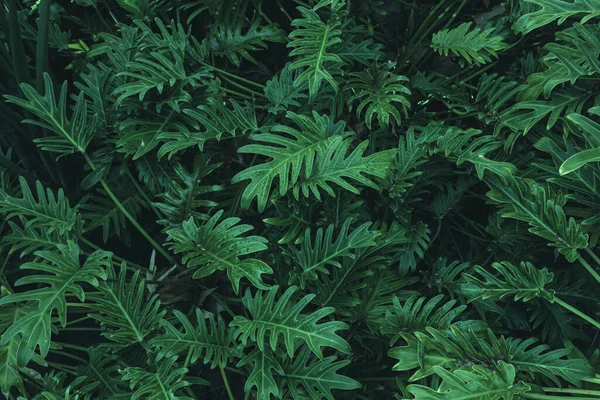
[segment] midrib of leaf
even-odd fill
[[[582,371],[578,369],[565,366],[557,366],[549,364],[538,363],[522,361],[514,360],[514,359],[509,362],[516,366],[530,366],[541,369],[545,369],[553,371],[553,375],[557,373],[554,371],[568,371],[572,372],[581,373]]]
[[[358,248],[358,246],[362,244],[362,242],[370,240],[370,238],[364,238],[363,240],[356,242],[352,242],[348,241],[344,247],[340,248],[335,252],[329,256],[319,261],[308,268],[302,267],[305,273],[309,272],[326,263],[333,258],[337,257],[345,251],[351,248]]]
[[[74,139],[74,138],[70,136],[68,132],[64,129],[63,125],[59,123],[56,120],[53,116],[53,115],[47,113],[46,109],[44,109],[46,112],[51,121],[57,126],[62,133],[80,153],[85,154],[85,149],[81,148]]]
[[[163,384],[162,379],[161,381],[159,374],[157,373],[159,372],[155,373],[154,374],[155,379],[160,387],[161,391],[165,398],[165,400],[170,400],[173,398],[172,397],[167,389]]]
[[[144,338],[141,332],[137,328],[130,316],[127,310],[123,307],[121,302],[119,298],[115,294],[112,289],[108,284],[104,283],[111,297],[114,301],[118,308],[122,313],[132,330],[135,334],[137,342],[142,343]]]
[[[181,339],[182,336],[178,336],[177,338],[173,339],[160,339],[158,342],[163,343],[186,344],[206,347],[210,347],[216,349],[221,349],[229,351],[231,350],[231,347],[219,344],[216,344],[195,339]]]
[[[293,378],[298,380],[313,381],[321,383],[333,384],[342,382],[341,380],[325,379],[320,376],[319,377],[315,377],[308,375],[301,375],[287,374],[286,372],[285,376],[289,378]]]
[[[316,62],[315,71],[319,73],[319,75],[324,75],[322,71],[321,70],[322,62],[323,54],[324,56],[327,41],[330,27],[329,26],[327,23],[325,31],[323,35],[321,43],[320,50],[318,54]]]
[[[329,343],[336,343],[335,340],[328,339],[327,337],[318,335],[317,333],[290,327],[282,324],[269,321],[261,320],[253,320],[250,322],[260,324],[268,326],[272,326],[284,330],[292,331],[301,334],[301,336],[306,337],[312,339],[313,337],[322,339]],[[336,346],[328,346],[330,347],[337,348]],[[311,339],[309,343],[314,343]],[[289,318],[292,316],[288,317]]]

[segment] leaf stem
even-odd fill
[[[39,94],[41,95],[44,88],[44,80],[43,75],[48,66],[48,30],[50,10],[50,0],[41,0],[41,1],[38,7],[39,16],[37,20],[38,22],[38,29],[36,43],[36,87]]]
[[[561,306],[567,310],[578,316],[587,322],[599,329],[600,329],[600,322],[598,322],[569,304],[556,297],[554,297],[554,302]]]
[[[203,65],[208,67],[217,72],[230,77],[237,79],[242,82],[253,85],[262,89],[264,89],[265,85],[243,78],[231,73],[213,66],[213,65],[203,62],[199,62]]]
[[[235,400],[235,399],[230,388],[230,386],[224,369],[222,365],[219,365],[219,367],[224,383],[226,390],[228,394],[229,400]]]
[[[599,284],[600,282],[600,276],[589,264],[583,257],[579,257],[578,260],[590,274]]]
[[[124,215],[141,234],[145,237],[148,242],[172,264],[175,264],[173,258],[141,227],[133,217],[116,197],[110,188],[107,184],[103,178],[99,181],[101,185],[111,199]],[[89,164],[93,171],[96,171],[96,167],[93,162],[85,152],[82,152],[82,154],[88,164]]]

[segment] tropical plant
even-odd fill
[[[600,399],[600,62],[600,0],[293,0],[72,0],[6,0],[0,6],[0,395],[9,400],[175,399],[548,400]]]

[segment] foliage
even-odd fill
[[[377,1],[357,0],[105,0],[7,0],[0,8],[0,394],[6,399],[231,399],[392,399],[589,400],[600,397],[600,255],[600,2],[596,0]]]

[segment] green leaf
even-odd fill
[[[393,307],[386,311],[385,315],[380,321],[382,334],[392,337],[392,341],[394,341],[404,334],[424,330],[428,327],[433,327],[440,330],[449,329],[454,320],[468,307],[464,305],[455,306],[458,301],[452,300],[441,302],[445,295],[441,294],[429,299],[426,297],[419,297],[415,296],[408,299],[402,305],[396,296],[393,297]]]
[[[297,7],[303,18],[294,19],[291,24],[295,28],[289,35],[290,41],[286,47],[294,49],[288,55],[295,58],[290,66],[290,70],[303,68],[302,72],[293,83],[297,87],[308,81],[309,93],[309,102],[313,102],[318,94],[324,79],[337,93],[338,85],[332,73],[345,63],[337,54],[331,52],[337,44],[341,43],[341,21],[342,9],[345,5],[343,0],[321,2],[312,9],[301,6]],[[330,4],[331,14],[326,22],[317,13],[318,8],[325,7],[326,4]]]
[[[570,157],[564,161],[559,170],[560,175],[565,175],[570,173],[584,166],[589,163],[594,162],[600,162],[600,148],[595,148],[593,149],[588,149],[580,152]]]
[[[161,303],[157,294],[147,297],[145,281],[140,278],[140,270],[135,271],[131,278],[127,278],[127,267],[124,262],[120,267],[118,275],[111,265],[107,270],[107,281],[97,286],[98,291],[89,293],[87,307],[93,311],[89,316],[97,321],[105,330],[101,334],[121,347],[136,343],[142,343],[148,335],[159,327],[167,311],[161,308]]]
[[[298,101],[303,101],[308,97],[305,92],[307,89],[307,84],[295,85],[294,84],[298,74],[291,71],[290,63],[287,63],[283,69],[269,81],[267,81],[264,91],[266,97],[271,103],[268,107],[269,113],[277,114],[282,111],[287,111],[292,107],[300,107],[301,103]]]
[[[48,73],[44,72],[44,96],[40,95],[33,87],[23,82],[20,87],[26,99],[9,95],[5,95],[7,102],[15,104],[38,117],[41,120],[25,119],[21,122],[39,126],[57,135],[38,138],[33,141],[43,150],[57,153],[61,156],[77,152],[85,153],[87,147],[93,139],[95,135],[96,117],[90,119],[87,109],[87,101],[82,90],[76,98],[76,103],[71,118],[67,118],[67,82],[63,83],[57,100],[52,79]]]
[[[282,379],[282,386],[287,387],[293,398],[301,399],[307,396],[311,399],[320,399],[335,400],[331,390],[352,390],[361,388],[362,386],[359,382],[351,378],[339,374],[338,371],[351,363],[348,360],[338,361],[336,357],[332,356],[321,359],[313,358],[310,351],[304,350],[287,365],[283,365],[284,375]]]
[[[250,53],[259,50],[264,50],[268,47],[267,42],[284,42],[282,34],[284,33],[274,25],[260,26],[260,20],[254,20],[244,33],[242,31],[244,22],[241,18],[234,23],[217,25],[207,40],[210,50],[217,55],[226,57],[236,66],[240,66],[242,58],[256,64],[258,63]]]
[[[349,328],[346,324],[338,321],[318,322],[332,314],[335,310],[331,307],[323,307],[309,314],[301,313],[316,295],[306,295],[297,302],[291,300],[292,295],[296,292],[297,288],[293,286],[287,289],[279,299],[275,299],[279,286],[273,286],[264,297],[262,292],[257,292],[254,298],[248,289],[243,297],[243,302],[251,317],[236,316],[229,326],[237,328],[235,335],[245,345],[250,341],[256,344],[261,351],[266,347],[264,342],[268,339],[269,347],[274,351],[282,337],[288,356],[293,357],[299,342],[304,342],[308,347],[319,359],[323,359],[322,348],[327,347],[332,348],[346,354],[350,354],[350,346],[343,338],[336,334],[336,331]]]
[[[168,154],[169,160],[174,155],[191,147],[196,147],[202,150],[206,142],[213,141],[219,141],[225,138],[230,138],[257,132],[261,130],[257,123],[255,111],[247,102],[243,107],[234,100],[230,100],[231,110],[227,103],[210,97],[206,104],[199,105],[195,110],[187,108],[182,111],[189,117],[191,125],[201,126],[205,130],[192,132],[188,129],[176,129],[160,133],[157,138],[165,142],[158,151],[159,159]]]
[[[197,225],[193,218],[184,221],[181,228],[174,228],[167,231],[172,240],[171,248],[176,254],[183,253],[183,262],[190,268],[202,267],[195,271],[193,277],[197,279],[208,276],[219,270],[226,270],[235,292],[239,292],[240,278],[245,277],[256,287],[260,289],[267,289],[271,287],[264,283],[261,274],[270,274],[274,271],[263,261],[253,258],[246,258],[240,259],[240,257],[262,251],[266,249],[267,240],[259,236],[240,236],[250,231],[254,228],[247,224],[238,225],[240,218],[227,218],[218,223],[224,211],[220,210],[202,225]]]
[[[593,375],[593,370],[585,358],[576,355],[566,348],[551,350],[549,346],[544,344],[537,344],[538,338],[521,339],[498,337],[489,329],[480,333],[476,333],[469,329],[462,328],[457,324],[453,324],[449,330],[441,331],[428,326],[425,332],[418,332],[414,334],[401,334],[407,345],[393,348],[387,352],[389,356],[398,360],[392,370],[401,371],[416,370],[408,380],[413,382],[435,374],[438,368],[452,369],[461,368],[469,368],[475,365],[488,366],[503,362],[511,364],[521,376],[525,374],[534,379],[543,377],[551,380],[559,386],[560,378],[578,386],[584,380]]]
[[[317,280],[319,273],[328,274],[327,265],[342,269],[341,259],[346,257],[355,258],[355,250],[376,245],[375,241],[382,233],[370,229],[371,223],[367,222],[349,232],[353,220],[349,219],[344,222],[334,241],[335,225],[329,225],[326,231],[322,228],[318,229],[313,241],[310,228],[305,231],[305,238],[300,247],[291,247],[290,252],[292,259],[297,267],[290,274],[289,284],[300,281],[300,286],[304,288],[312,281]]]
[[[588,236],[574,218],[566,216],[564,209],[566,199],[560,195],[556,195],[543,186],[531,180],[513,178],[506,181],[500,181],[492,178],[485,181],[492,190],[487,195],[491,202],[500,206],[500,213],[503,217],[519,220],[529,224],[529,231],[547,240],[549,246],[553,246],[572,263],[579,257],[579,250],[588,247]]]
[[[389,66],[384,65],[380,67],[376,64],[372,64],[371,67],[362,72],[352,73],[347,81],[347,85],[346,89],[352,94],[348,99],[349,104],[359,100],[359,104],[356,109],[356,113],[359,118],[366,106],[365,121],[368,128],[372,130],[372,120],[374,115],[377,115],[377,121],[382,128],[388,128],[390,116],[393,117],[397,124],[401,124],[401,116],[395,103],[401,106],[403,112],[407,117],[407,109],[410,108],[410,103],[407,97],[412,92],[401,82],[409,82],[408,78],[404,76],[395,74],[390,70]]]
[[[470,31],[472,23],[469,22],[452,29],[445,29],[433,34],[431,46],[437,52],[445,56],[450,52],[465,59],[470,65],[474,62],[482,64],[488,63],[492,61],[492,57],[497,58],[497,53],[508,47],[503,41],[503,36],[489,36],[495,31],[495,27],[483,30],[477,27]]]
[[[549,43],[543,48],[549,53],[539,60],[547,69],[531,74],[527,78],[527,85],[518,95],[519,100],[535,100],[542,92],[545,98],[550,97],[552,91],[557,87],[568,82],[573,85],[578,79],[600,73],[600,31],[596,25],[584,26],[576,22],[572,27],[556,33],[556,43]]]
[[[251,393],[253,387],[256,387],[256,394],[255,398],[258,400],[272,400],[271,394],[276,397],[280,395],[280,391],[272,371],[274,371],[282,375],[284,372],[274,352],[267,348],[262,350],[257,348],[241,359],[236,366],[241,367],[247,365],[252,365],[252,370],[245,382],[244,389],[245,393]]]
[[[20,266],[22,270],[31,270],[42,274],[35,274],[27,275],[16,281],[15,286],[29,285],[34,284],[44,286],[19,293],[14,293],[0,298],[0,306],[11,303],[30,302],[36,303],[38,307],[31,307],[26,314],[13,324],[4,332],[0,341],[0,346],[6,345],[15,335],[22,334],[22,340],[17,353],[17,364],[24,367],[33,356],[34,351],[38,346],[41,357],[45,357],[50,349],[51,337],[51,321],[53,310],[57,311],[58,319],[63,327],[67,324],[67,296],[74,296],[81,301],[85,300],[86,295],[82,285],[87,284],[97,287],[99,283],[98,279],[106,279],[105,268],[109,267],[111,253],[99,250],[93,253],[81,264],[79,259],[81,252],[79,247],[70,240],[67,245],[57,245],[58,251],[38,251],[34,253],[38,261],[28,262]]]
[[[275,178],[279,181],[279,195],[283,197],[292,186],[294,195],[298,199],[301,191],[305,198],[312,193],[317,199],[321,198],[319,189],[323,189],[330,195],[334,195],[330,182],[334,183],[351,192],[358,194],[359,190],[349,180],[377,189],[378,185],[364,175],[369,175],[384,178],[395,154],[394,149],[378,152],[366,157],[362,156],[367,146],[367,141],[360,144],[347,156],[351,144],[350,139],[343,139],[350,134],[345,131],[345,122],[333,123],[328,116],[321,116],[314,111],[312,119],[306,116],[288,112],[287,117],[300,127],[300,130],[279,124],[271,129],[273,133],[258,134],[252,137],[254,141],[268,144],[252,144],[244,146],[237,152],[256,154],[269,157],[270,161],[249,167],[233,177],[232,184],[248,179],[252,180],[242,193],[242,207],[248,208],[256,196],[259,212],[264,212]]]
[[[149,343],[159,349],[156,361],[191,351],[190,362],[194,365],[199,358],[206,364],[210,364],[211,369],[218,366],[223,367],[235,358],[239,358],[242,354],[233,339],[233,331],[226,326],[223,319],[219,317],[215,318],[211,315],[205,316],[200,308],[196,308],[195,316],[196,322],[195,327],[186,315],[174,309],[174,314],[182,328],[175,326],[165,319],[162,323],[165,333],[155,336]]]
[[[565,22],[569,17],[580,16],[582,24],[595,17],[600,15],[600,5],[597,0],[522,0],[526,3],[534,4],[537,6],[534,10],[519,17],[517,21],[513,24],[513,30],[524,35],[532,31],[555,21],[560,25]]]
[[[159,196],[161,201],[152,203],[157,209],[161,211],[164,217],[157,222],[169,228],[179,227],[182,222],[192,217],[198,220],[204,220],[208,219],[208,214],[210,210],[219,205],[216,201],[209,199],[207,195],[221,191],[225,188],[220,185],[203,185],[207,177],[223,164],[221,163],[215,163],[211,164],[211,156],[199,155],[194,158],[191,173],[182,165],[178,163],[174,164],[171,168],[176,176],[176,179],[171,178],[169,182],[169,190],[165,193]]]
[[[193,400],[193,398],[176,394],[184,388],[190,385],[187,381],[178,379],[188,371],[187,368],[178,367],[176,363],[177,357],[171,357],[155,363],[156,371],[138,367],[127,367],[122,372],[124,380],[130,381],[131,397],[132,400],[142,399],[147,400]]]
[[[13,197],[4,190],[0,190],[0,213],[7,213],[4,218],[8,220],[17,216],[25,218],[24,223],[25,229],[30,228],[46,228],[48,235],[56,231],[61,235],[71,231],[76,228],[79,222],[79,218],[77,214],[77,208],[72,208],[69,203],[62,189],[59,189],[56,196],[49,188],[45,189],[39,181],[36,182],[37,200],[24,177],[19,177],[22,198]]]
[[[466,283],[462,285],[461,292],[469,298],[469,301],[493,299],[502,299],[506,297],[510,297],[517,301],[527,302],[537,298],[541,298],[550,302],[554,302],[554,290],[545,288],[552,282],[554,274],[549,272],[547,268],[538,269],[528,262],[521,262],[517,267],[509,262],[496,262],[491,265],[494,271],[490,272],[480,266],[475,266],[472,273],[461,275]]]
[[[434,372],[443,380],[438,390],[419,385],[411,385],[406,389],[413,395],[415,400],[497,400],[501,399],[510,400],[519,398],[521,394],[528,392],[532,388],[521,381],[515,382],[516,375],[515,369],[512,365],[499,361],[497,370],[493,370],[480,366],[475,366],[467,370],[457,370],[452,372],[439,367],[434,367]]]

